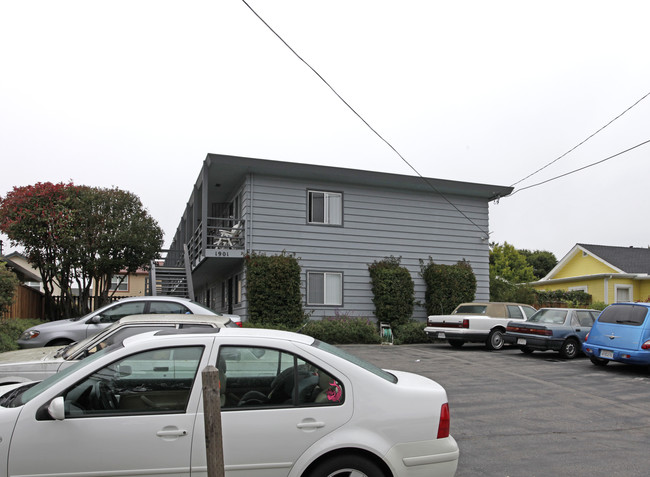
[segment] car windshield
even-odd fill
[[[318,348],[336,356],[344,359],[392,383],[396,383],[398,379],[394,375],[380,368],[375,365],[365,361],[341,349],[334,346],[315,339],[311,346]]]
[[[57,373],[50,376],[34,386],[24,389],[24,391],[15,395],[11,401],[5,407],[18,407],[23,405],[30,401],[77,369],[82,366],[86,366],[96,359],[104,354],[118,348],[116,346],[106,348],[94,354],[90,357],[82,361],[79,361]]]
[[[568,310],[542,309],[538,311],[527,320],[530,322],[538,323],[559,324],[564,324],[567,314]]]
[[[84,339],[77,342],[73,343],[62,349],[56,354],[56,357],[61,357],[66,360],[80,351],[86,348],[91,342],[96,341],[100,341],[106,336],[112,333],[115,328],[119,326],[117,322],[104,330],[97,334],[88,337]]]

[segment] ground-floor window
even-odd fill
[[[340,272],[307,272],[307,305],[330,305],[341,306],[343,303],[342,291],[343,279],[343,274]]]

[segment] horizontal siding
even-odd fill
[[[296,255],[303,271],[303,295],[307,292],[304,281],[308,270],[341,271],[344,275],[344,304],[340,311],[356,316],[374,316],[368,266],[374,261],[391,255],[402,258],[402,264],[409,270],[414,281],[417,301],[424,302],[424,284],[419,274],[421,260],[433,259],[436,263],[453,264],[462,259],[469,260],[478,280],[477,299],[488,299],[488,242],[481,240],[483,234],[443,198],[434,193],[427,194],[391,189],[374,190],[363,186],[342,185],[325,181],[315,181],[309,184],[272,177],[252,176],[247,188],[245,211],[248,215],[248,242],[252,251],[271,254],[287,251]],[[344,209],[343,227],[306,224],[308,189],[342,192]],[[488,205],[486,200],[454,196],[447,198],[482,229],[488,230]],[[312,310],[315,317],[335,314],[335,309],[324,307]],[[424,307],[416,307],[415,318],[425,319]]]

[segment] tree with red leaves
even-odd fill
[[[114,188],[104,189],[65,183],[54,184],[47,182],[23,187],[16,187],[0,200],[0,230],[8,236],[12,244],[22,246],[29,261],[39,269],[44,285],[47,316],[51,319],[73,316],[86,313],[91,292],[101,301],[107,299],[112,277],[123,271],[129,273],[146,266],[157,257],[162,243],[163,231],[143,207],[138,197],[131,193]],[[73,283],[79,291],[81,308],[73,307],[72,290]],[[59,297],[59,307],[55,303],[54,296]]]

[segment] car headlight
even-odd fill
[[[19,339],[22,340],[28,340],[33,339],[39,336],[40,332],[37,330],[25,330],[21,335]]]

